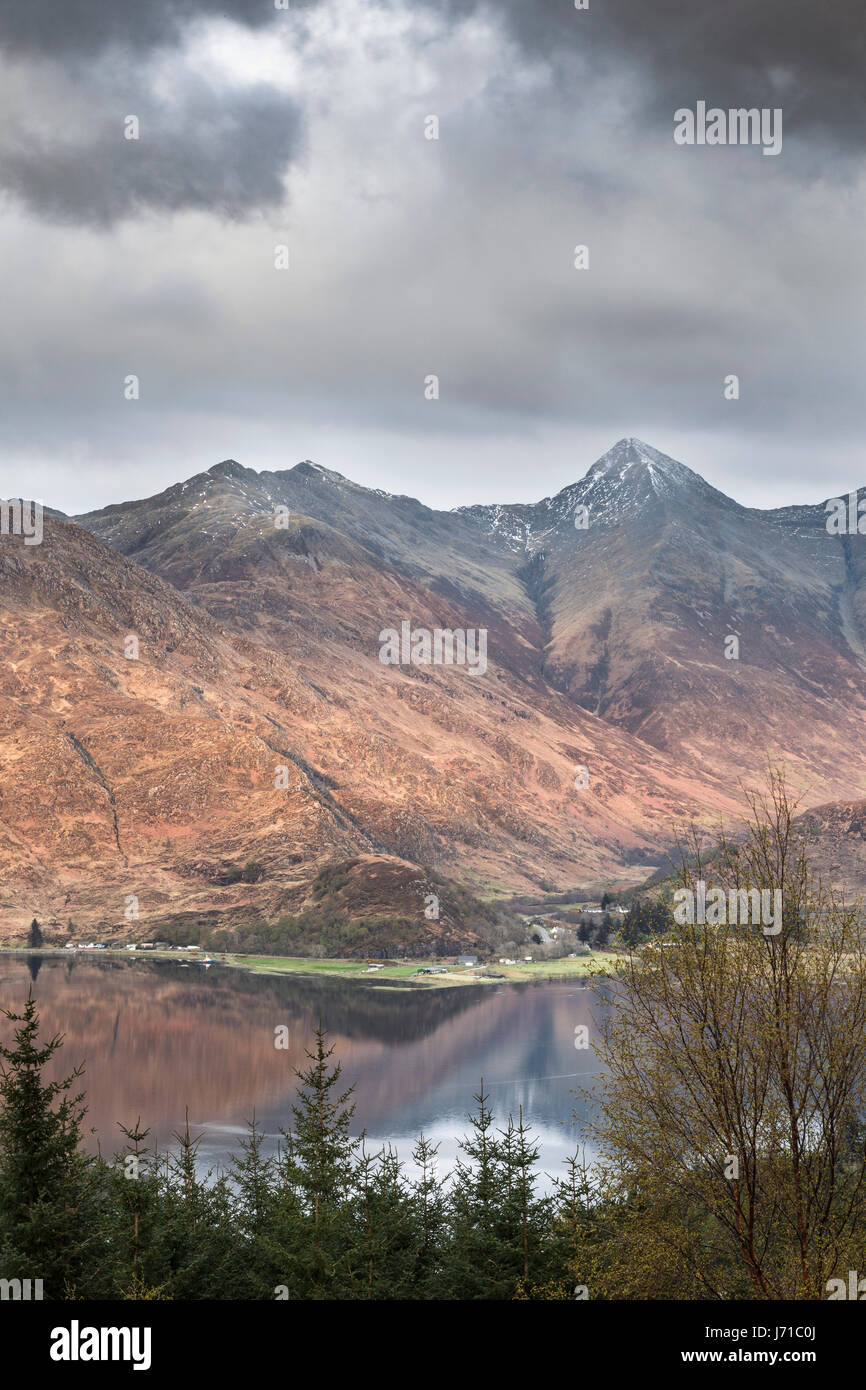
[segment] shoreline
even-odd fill
[[[158,959],[205,970],[213,967],[202,964],[206,958],[214,966],[274,977],[335,978],[374,986],[426,990],[476,985],[519,984],[562,981],[579,981],[610,974],[618,955],[613,951],[596,952],[580,957],[517,963],[507,966],[497,964],[464,967],[448,964],[443,974],[419,976],[418,971],[441,964],[430,959],[397,960],[392,963],[383,962],[381,969],[371,970],[366,959],[258,956],[230,952],[213,956],[202,950],[196,952],[173,949],[130,951],[123,947],[104,948],[98,951],[78,947],[73,951],[66,946],[30,947],[0,947],[0,955],[34,956],[78,959],[83,953],[87,958]]]

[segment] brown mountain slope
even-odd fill
[[[866,736],[866,675],[863,615],[866,537],[829,535],[823,506],[763,512],[742,508],[685,467],[639,441],[621,440],[580,482],[534,508],[477,508],[472,512],[483,531],[511,536],[511,545],[535,556],[536,586],[545,626],[544,676],[587,709],[711,775],[754,781],[770,757],[783,760],[813,797],[829,799],[866,792],[866,766],[858,754]],[[575,526],[579,507],[587,508],[589,527]],[[728,658],[732,636],[739,641],[738,657]]]
[[[263,739],[264,724],[249,687],[260,689],[264,703],[275,700],[277,687],[262,661],[251,662],[223,640],[216,625],[192,609],[169,587],[125,561],[70,523],[48,521],[43,545],[29,549],[0,545],[2,676],[0,690],[2,789],[0,796],[0,878],[4,927],[19,927],[33,915],[121,929],[129,895],[136,895],[143,921],[155,921],[177,901],[193,901],[204,911],[232,911],[238,903],[213,883],[222,862],[236,859],[241,824],[249,851],[284,848],[290,821],[293,850],[304,855],[345,854],[370,845],[330,803],[299,764],[290,764],[288,789],[274,791],[274,752]],[[292,882],[289,874],[256,895],[272,910],[280,906]],[[140,659],[126,659],[123,643],[130,633],[139,640]]]
[[[0,537],[0,848],[0,932],[21,932],[34,915],[96,934],[158,936],[160,923],[271,922],[286,912],[316,925],[314,886],[328,866],[351,865],[351,898],[335,904],[344,917],[395,916],[452,942],[470,929],[454,894],[437,928],[420,918],[417,885],[428,871],[486,892],[639,880],[660,861],[678,823],[737,817],[740,780],[760,781],[768,756],[784,761],[807,803],[851,801],[866,795],[866,771],[857,755],[866,729],[863,624],[866,607],[866,539],[827,534],[822,507],[760,513],[741,508],[681,465],[635,440],[624,440],[558,497],[530,506],[432,512],[413,499],[371,492],[309,463],[262,475],[229,461],[158,495],[67,522],[50,518],[41,547]],[[381,664],[380,634],[407,621],[414,627],[486,630],[487,670],[472,676],[461,666]],[[234,881],[248,860],[261,866],[250,882]],[[726,639],[739,637],[739,660],[725,660]],[[139,660],[123,655],[129,634],[140,641]],[[140,906],[138,923],[123,916],[133,894]],[[589,786],[576,785],[577,767],[588,768]]]
[[[444,623],[456,612],[465,626],[489,628],[490,665],[521,679],[541,709],[578,705],[696,771],[714,804],[717,786],[760,779],[768,757],[783,760],[818,800],[866,793],[866,768],[858,757],[866,726],[866,537],[828,535],[822,506],[763,512],[742,508],[681,464],[632,438],[614,446],[578,483],[534,506],[475,507],[452,513],[432,512],[413,499],[372,492],[307,462],[284,472],[258,474],[230,460],[158,496],[79,518],[102,539],[179,587],[227,626],[291,657],[310,638],[337,642],[347,669],[376,648],[377,631],[406,619]],[[273,510],[283,507],[289,530],[276,530]],[[586,509],[587,529],[575,525],[580,507]]]
[[[377,638],[383,612],[411,613],[414,622],[461,621],[460,611],[393,569],[374,565],[316,522],[262,539],[253,529],[232,553],[232,573],[252,567],[251,579],[207,579],[192,606],[177,591],[73,524],[49,519],[41,547],[0,543],[0,728],[0,909],[3,934],[21,933],[32,916],[102,934],[156,937],[160,923],[240,921],[302,911],[321,865],[358,858],[434,867],[446,877],[524,887],[546,879],[563,884],[620,876],[629,860],[648,860],[674,819],[700,809],[702,788],[653,751],[543,688],[519,632],[508,631],[507,661],[475,680],[458,668],[386,668],[379,661]],[[250,861],[261,863],[264,876],[256,883],[226,883],[227,869]],[[574,789],[577,761],[592,768],[590,788]],[[403,891],[382,910],[418,912]],[[126,659],[123,642],[131,634],[139,641],[139,660]],[[134,894],[140,920],[124,917]]]
[[[866,879],[863,874],[866,861],[866,800],[831,803],[814,807],[798,816],[796,823],[798,832],[803,836],[810,862],[815,872],[850,902],[866,893]]]

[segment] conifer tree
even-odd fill
[[[341,1092],[339,1086],[343,1064],[328,1065],[335,1048],[326,1046],[326,1032],[320,1023],[315,1032],[315,1051],[305,1053],[311,1065],[295,1072],[300,1082],[297,1104],[292,1104],[293,1131],[280,1130],[290,1147],[290,1186],[298,1197],[308,1239],[299,1241],[294,1252],[294,1263],[302,1282],[309,1281],[311,1297],[327,1297],[340,1269],[344,1271],[347,1240],[344,1211],[353,1184],[355,1161],[360,1141],[351,1139],[349,1131],[354,1109],[351,1099],[353,1087]]]
[[[95,1272],[90,1257],[94,1236],[95,1171],[93,1163],[80,1152],[81,1124],[86,1112],[82,1094],[71,1091],[84,1069],[80,1066],[62,1081],[46,1082],[43,1071],[63,1042],[57,1035],[40,1048],[38,1038],[40,1023],[32,992],[21,1015],[4,1009],[3,1016],[16,1026],[11,1046],[0,1046],[0,1266],[6,1278],[42,1278],[45,1298],[62,1298],[69,1288],[84,1296]]]
[[[511,1298],[515,1281],[501,1227],[503,1206],[507,1197],[508,1172],[503,1161],[503,1152],[494,1127],[494,1118],[482,1080],[480,1091],[474,1098],[478,1109],[469,1117],[473,1133],[462,1140],[452,1179],[449,1206],[450,1239],[440,1270],[436,1296],[461,1299]]]
[[[230,1170],[236,1195],[236,1207],[244,1232],[253,1241],[266,1225],[272,1198],[271,1192],[275,1166],[274,1159],[263,1157],[262,1148],[265,1139],[254,1113],[252,1119],[247,1122],[247,1135],[240,1143],[241,1156],[231,1159]]]
[[[286,1289],[290,1299],[306,1297],[308,1290],[308,1268],[303,1252],[308,1243],[309,1229],[300,1184],[293,1137],[290,1132],[280,1131],[280,1140],[274,1160],[273,1183],[268,1221],[255,1246],[257,1272],[266,1290],[266,1296],[273,1297],[277,1286]]]
[[[390,1145],[372,1155],[367,1152],[364,1135],[354,1180],[355,1195],[352,1203],[353,1241],[347,1259],[353,1297],[369,1299],[403,1299],[415,1296],[415,1277],[419,1244],[415,1208],[397,1154]]]
[[[164,1226],[160,1233],[167,1257],[172,1296],[178,1299],[251,1298],[256,1295],[249,1279],[243,1240],[243,1218],[225,1177],[215,1178],[212,1170],[200,1176],[198,1169],[198,1150],[202,1136],[191,1137],[187,1110],[184,1129],[173,1134],[177,1149],[169,1156],[163,1188]],[[232,1212],[230,1224],[223,1219],[226,1208]]]
[[[414,1222],[416,1235],[415,1296],[421,1298],[429,1297],[435,1284],[447,1231],[447,1215],[443,1184],[437,1173],[438,1145],[432,1145],[422,1133],[414,1148],[412,1156],[418,1175],[411,1187],[411,1199],[414,1210]]]
[[[279,1160],[263,1156],[264,1136],[254,1114],[247,1124],[247,1137],[240,1142],[241,1154],[230,1161],[230,1176],[232,1191],[232,1219],[241,1238],[239,1253],[247,1288],[246,1297],[272,1298],[275,1285],[285,1282],[277,1247],[274,1240],[275,1227],[279,1222]]]
[[[132,1127],[117,1124],[127,1141],[112,1163],[104,1165],[102,1180],[103,1199],[102,1226],[110,1290],[103,1296],[129,1298],[150,1296],[138,1291],[154,1287],[160,1277],[167,1277],[167,1266],[158,1253],[159,1233],[164,1214],[156,1154],[145,1146],[150,1130],[142,1129],[140,1117]]]
[[[503,1208],[505,1235],[516,1272],[516,1283],[528,1292],[534,1284],[543,1282],[551,1272],[553,1253],[547,1238],[551,1228],[553,1203],[551,1199],[537,1196],[535,1192],[537,1181],[535,1170],[539,1155],[538,1143],[532,1142],[530,1128],[525,1124],[521,1105],[517,1125],[509,1115],[507,1130],[502,1135],[502,1150],[506,1179],[506,1193]]]

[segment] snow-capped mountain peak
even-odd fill
[[[582,482],[587,483],[603,478],[624,482],[634,470],[647,477],[656,492],[666,491],[672,484],[679,486],[696,485],[707,486],[699,475],[676,460],[634,437],[628,437],[620,440],[590,467]]]

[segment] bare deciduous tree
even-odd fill
[[[750,797],[744,833],[725,837],[709,856],[694,835],[678,876],[680,887],[698,895],[701,883],[724,890],[726,902],[739,890],[781,890],[782,928],[773,935],[758,924],[686,922],[621,965],[610,1008],[602,1022],[601,1056],[606,1065],[595,1126],[608,1176],[663,1203],[710,1214],[759,1299],[826,1298],[827,1280],[860,1266],[866,1246],[866,971],[860,906],[847,906],[813,875],[794,823],[795,809],[782,772],[770,769],[766,791]]]

